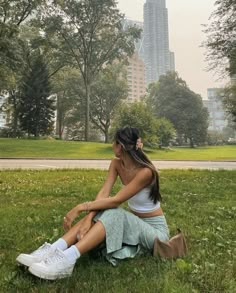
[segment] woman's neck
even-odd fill
[[[131,172],[139,168],[140,166],[139,164],[129,157],[125,157],[127,158],[121,158],[121,164],[122,166],[126,171]]]

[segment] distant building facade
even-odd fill
[[[131,102],[139,101],[141,96],[144,96],[146,92],[145,81],[145,66],[143,60],[139,57],[138,52],[135,52],[131,58],[129,60],[129,64],[127,68],[127,78],[129,90],[128,97],[128,101]]]
[[[228,125],[228,121],[226,118],[225,112],[222,104],[221,97],[221,89],[217,88],[208,88],[207,92],[208,100],[203,100],[203,103],[205,107],[207,107],[209,114],[209,125],[208,129],[211,130],[221,131]]]
[[[144,7],[144,56],[146,75],[145,74],[146,84],[157,81],[161,75],[165,74],[169,71],[174,71],[175,69],[174,53],[169,51],[169,41],[168,18],[168,11],[166,7],[166,0],[146,0]]]
[[[145,95],[146,91],[145,78],[145,69],[144,58],[143,35],[143,31],[142,31],[140,39],[136,42],[135,43],[135,52],[131,58],[129,58],[129,64],[127,67],[127,80],[129,89],[127,102],[132,102],[139,101],[141,96]],[[143,28],[143,22],[126,19],[125,22],[125,26],[136,26],[142,30],[144,29]]]
[[[165,0],[146,0],[144,7],[144,24],[143,22],[126,19],[125,18],[124,27],[131,26],[136,26],[142,30],[140,39],[135,44],[135,53],[129,60],[129,65],[127,68],[127,77],[129,89],[128,102],[139,101],[141,96],[145,95],[147,85],[151,82],[157,81],[161,75],[165,74],[169,71],[175,71],[175,57],[174,53],[169,50],[168,14]]]
[[[6,97],[2,96],[0,96],[0,128],[4,128],[6,126],[7,122],[7,115],[5,111],[3,111],[2,107],[6,100]]]
[[[170,62],[169,60],[170,64],[169,62],[170,67],[170,71],[175,71],[175,56],[174,52],[171,52],[170,50],[169,54]]]
[[[140,29],[141,29],[140,39],[138,39],[135,43],[135,52],[137,52],[140,58],[144,61],[144,39],[143,26],[143,22],[139,21],[129,20],[131,19],[125,19],[125,26],[135,26]]]

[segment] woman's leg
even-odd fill
[[[97,246],[103,242],[106,236],[105,228],[104,228],[103,224],[99,221],[97,221],[82,239],[78,242],[75,245],[81,254],[83,254],[89,251]]]
[[[75,224],[69,231],[64,234],[61,238],[65,240],[68,246],[69,247],[74,244],[78,242],[77,233],[78,235],[78,227],[81,226],[81,223],[79,222]]]
[[[29,271],[34,275],[44,279],[48,279],[55,280],[53,279],[63,278],[71,275],[76,261],[80,256],[82,254],[90,250],[100,244],[105,238],[105,229],[102,223],[98,221],[93,226],[81,240],[75,245],[71,245],[71,247],[62,252],[60,249],[55,250],[55,253],[49,256],[46,260],[39,263],[34,263],[30,266]],[[66,234],[66,238],[72,240],[76,230],[74,227]]]
[[[77,248],[81,254],[83,254],[88,251],[94,248],[102,242],[105,238],[106,232],[105,234],[105,229],[102,223],[98,221],[91,228],[85,235],[83,238],[78,241],[77,237],[78,229],[77,224],[76,224],[62,237],[66,242],[69,248],[72,245],[76,245]]]

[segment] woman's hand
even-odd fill
[[[93,224],[93,222],[91,218],[88,215],[86,216],[76,224],[76,227],[78,223],[78,227],[77,238],[79,240],[81,240],[91,228]]]
[[[68,212],[64,218],[63,227],[65,230],[69,230],[70,229],[72,224],[75,219],[79,214],[81,210],[80,209],[80,205],[79,205],[75,207]]]

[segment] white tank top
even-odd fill
[[[129,208],[135,212],[144,213],[151,212],[159,208],[160,208],[160,203],[158,200],[156,204],[152,203],[154,202],[149,198],[151,187],[146,187],[137,193],[132,197],[128,200],[128,204]]]

